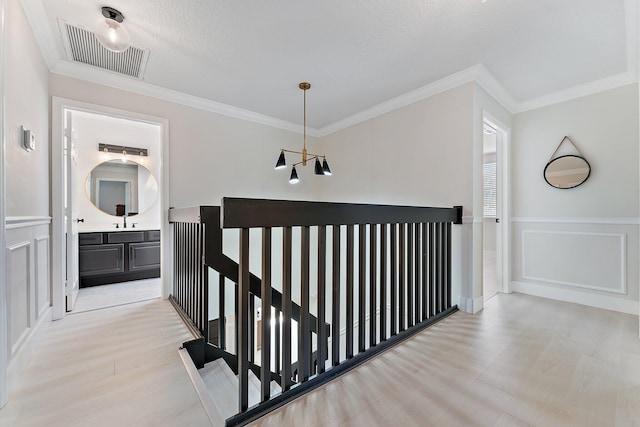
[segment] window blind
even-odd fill
[[[496,172],[496,162],[491,163],[483,163],[483,189],[484,211],[484,217],[497,217],[497,195]]]

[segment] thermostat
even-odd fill
[[[25,150],[29,152],[35,150],[35,136],[30,129],[29,131],[22,126],[21,125],[22,135],[22,146]]]

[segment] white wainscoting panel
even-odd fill
[[[35,312],[36,320],[40,318],[43,313],[49,308],[50,304],[50,239],[48,235],[37,237],[34,240],[35,255],[34,253],[35,275],[34,285],[35,295]]]
[[[8,294],[9,308],[8,306],[9,330],[8,343],[7,348],[9,352],[8,357],[10,360],[19,348],[27,335],[31,326],[30,299],[30,260],[31,242],[23,242],[7,248],[8,256],[7,264],[8,278]]]
[[[522,278],[526,280],[604,291],[619,294],[627,294],[626,275],[626,235],[622,233],[609,233],[570,231],[538,230],[523,230],[521,235],[522,253]]]
[[[6,272],[0,272],[0,274],[5,274],[7,295],[7,332],[6,342],[0,343],[3,353],[6,347],[7,363],[7,387],[9,394],[15,389],[21,375],[43,334],[51,323],[52,318],[51,299],[51,281],[50,216],[23,216],[19,217],[6,217],[6,229],[1,231],[6,238],[5,249]]]

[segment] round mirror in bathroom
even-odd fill
[[[93,205],[106,214],[117,216],[133,216],[148,210],[156,202],[158,195],[158,184],[151,172],[143,166],[131,161],[111,160],[98,164],[89,174],[85,182],[86,195]]]

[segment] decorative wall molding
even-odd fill
[[[627,294],[626,273],[627,269],[626,234],[619,233],[605,233],[583,232],[553,231],[549,230],[523,230],[521,233],[521,273],[523,279],[538,282],[595,290],[610,293],[623,294]],[[527,256],[526,247],[526,237],[533,234],[561,235],[576,236],[609,237],[618,238],[620,247],[620,258],[619,262],[620,272],[620,280],[618,288],[607,288],[587,284],[553,279],[528,275],[526,267]]]
[[[626,72],[581,85],[528,101],[518,103],[481,63],[407,93],[403,94],[360,112],[320,128],[307,127],[307,135],[314,137],[323,137],[414,103],[474,81],[481,87],[510,113],[515,114],[559,103],[638,82],[631,72]],[[66,60],[59,60],[50,72],[119,89],[138,94],[259,124],[302,134],[304,128],[298,124],[218,102],[154,85],[86,65],[74,63]]]
[[[31,249],[32,243],[28,241],[24,241],[11,246],[7,248],[7,276],[9,280],[7,284],[7,305],[8,333],[6,347],[8,352],[7,356],[9,361],[13,358],[27,338],[32,325],[31,290]],[[16,277],[22,277],[25,282],[24,290],[25,292],[25,299],[24,304],[18,307],[20,314],[26,315],[24,329],[20,331],[14,337],[14,323],[17,319],[14,315],[15,304],[14,296]],[[21,265],[24,264],[25,271],[17,271],[16,267]],[[22,263],[18,257],[22,257]]]
[[[123,76],[104,70],[86,65],[72,62],[65,60],[60,60],[50,71],[54,73],[138,94],[170,102],[243,120],[293,132],[303,134],[303,126],[284,120],[196,96],[158,86],[132,78]],[[307,136],[318,137],[317,129],[306,126]]]
[[[26,367],[34,352],[37,346],[41,341],[44,334],[52,322],[52,310],[50,306],[43,314],[33,327],[31,332],[20,350],[11,361],[8,368],[8,388],[10,393],[15,390],[19,382],[22,373]]]
[[[620,217],[600,218],[596,217],[590,218],[586,217],[572,218],[555,218],[533,217],[512,217],[510,222],[517,223],[546,223],[569,224],[580,224],[625,225],[640,225],[640,218],[628,217]]]
[[[13,229],[24,228],[42,225],[49,225],[51,222],[51,216],[11,216],[13,217],[6,216],[6,230]]]
[[[34,301],[34,305],[36,320],[39,320],[44,313],[50,306],[50,235],[44,235],[34,238],[34,255],[35,275],[33,283],[35,296]],[[41,263],[43,266],[41,269]]]
[[[568,101],[600,92],[613,89],[638,82],[637,78],[632,72],[626,71],[625,72],[598,80],[579,85],[547,95],[530,100],[518,103],[516,108],[511,113],[515,114],[548,106]]]
[[[319,136],[323,137],[344,129],[393,111],[463,85],[475,81],[485,68],[480,64],[478,64],[448,76],[417,89],[395,97],[381,103],[365,110],[318,129]]]
[[[484,223],[484,217],[480,216],[463,216],[462,218],[463,224],[479,224]]]
[[[322,137],[450,89],[473,81],[481,87],[508,111],[514,114],[554,104],[606,90],[637,82],[638,78],[638,9],[635,0],[625,0],[627,71],[595,81],[582,84],[544,96],[519,102],[504,87],[482,64],[478,64],[410,92],[391,99],[358,113],[318,129],[307,127],[307,134],[314,137]],[[134,79],[125,77],[83,64],[78,64],[65,59],[51,36],[54,32],[50,25],[41,2],[22,0],[21,3],[39,46],[51,72],[188,106],[298,133],[303,133],[302,126],[283,120],[191,95],[167,89]]]
[[[27,0],[20,1],[26,17],[33,31],[34,35],[44,59],[47,64],[49,69],[52,70],[60,59],[59,52],[54,39],[50,34],[54,34],[50,25],[45,11],[40,2]]]
[[[639,305],[637,300],[627,299],[611,295],[589,293],[573,289],[561,288],[543,284],[523,282],[524,281],[510,281],[511,291],[530,295],[584,305],[599,308],[630,314],[638,316],[639,310]]]
[[[570,88],[524,102],[517,102],[489,71],[480,63],[432,83],[398,96],[345,118],[320,128],[307,127],[307,135],[314,137],[323,137],[406,106],[474,81],[481,87],[511,114],[519,113],[559,103],[638,82],[633,72],[626,72]],[[86,65],[59,59],[51,69],[53,73],[91,82],[174,103],[301,134],[304,130],[301,125],[218,102],[154,85]]]

